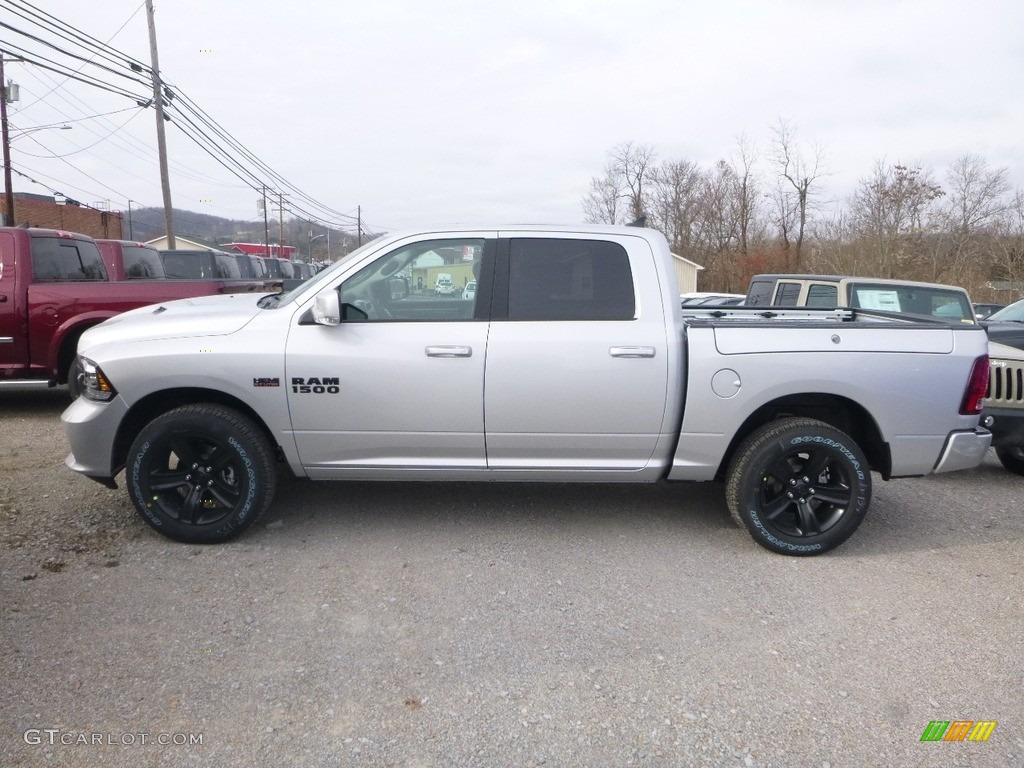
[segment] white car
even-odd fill
[[[475,298],[476,288],[477,284],[475,280],[467,283],[462,293],[462,298],[465,300],[471,300]]]

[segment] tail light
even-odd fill
[[[975,360],[964,394],[959,413],[963,415],[975,415],[981,413],[988,385],[989,371],[989,359],[987,355],[983,355]]]

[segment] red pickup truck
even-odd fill
[[[125,247],[154,250],[143,244],[120,241],[105,241],[104,247],[113,268],[108,268],[96,240],[81,234],[51,230],[0,226],[0,387],[26,386],[47,387],[67,382],[69,370],[74,360],[78,339],[86,329],[122,312],[145,305],[201,295],[255,291],[263,287],[256,281],[133,279],[124,267]]]

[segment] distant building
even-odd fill
[[[673,264],[680,293],[691,293],[697,291],[698,274],[704,267],[676,254],[672,254],[673,258]]]
[[[14,220],[10,225],[62,230],[84,234],[94,238],[111,239],[123,239],[124,230],[122,212],[105,211],[82,204],[75,200],[50,196],[26,193],[14,193]],[[6,211],[6,196],[0,193],[0,211]]]
[[[269,256],[291,260],[296,256],[297,248],[293,246],[282,246],[275,244],[247,243],[228,243],[221,247],[227,251],[234,250],[246,254],[261,257]]]
[[[175,250],[215,250],[224,251],[228,249],[224,246],[209,243],[197,237],[188,238],[177,235],[175,237]],[[168,247],[168,239],[166,235],[145,242],[158,250],[170,250]]]

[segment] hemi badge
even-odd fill
[[[253,387],[279,387],[280,385],[279,378],[253,378]]]

